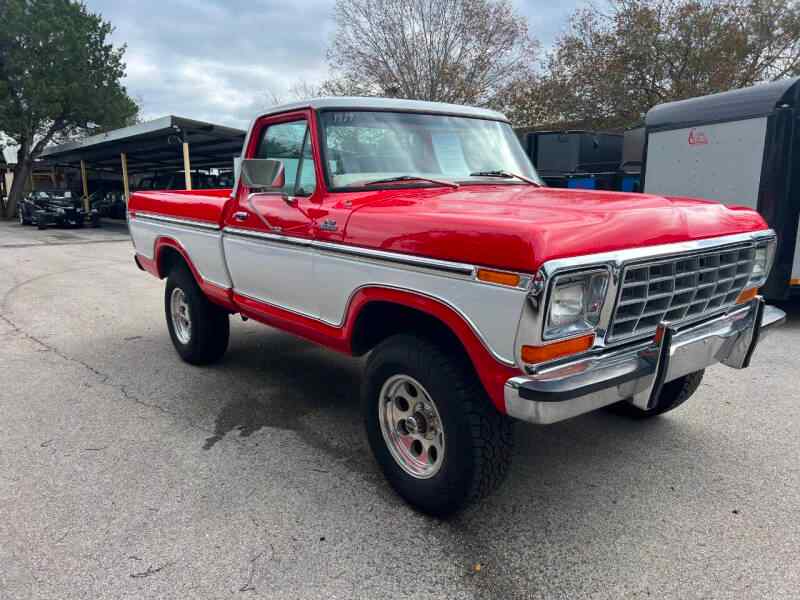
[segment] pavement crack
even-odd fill
[[[121,239],[99,240],[82,240],[60,241],[49,241],[45,243],[41,242],[33,243],[24,243],[18,244],[10,243],[0,244],[0,249],[14,249],[37,248],[52,246],[69,246],[95,244],[124,243],[128,243],[130,242],[129,238],[125,238]]]
[[[161,571],[172,564],[168,562],[162,565],[154,568],[151,564],[145,571],[133,573],[129,574],[131,578],[143,578],[148,577],[157,573]]]
[[[253,581],[255,573],[255,563],[265,554],[267,550],[265,549],[260,552],[252,557],[250,560],[249,574],[247,582],[241,587],[239,589],[240,592],[256,591]],[[274,555],[274,548],[270,544],[270,550]]]
[[[155,403],[146,402],[130,391],[125,384],[114,382],[109,374],[103,372],[86,362],[80,359],[67,355],[56,347],[25,331],[5,315],[0,314],[0,319],[8,325],[14,334],[21,336],[38,346],[43,350],[54,354],[63,360],[80,366],[98,378],[101,384],[107,385],[118,391],[125,399],[141,406],[155,410],[188,424],[191,428],[206,434],[213,434],[214,432],[199,426],[177,413],[169,410]]]

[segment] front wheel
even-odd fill
[[[168,328],[174,347],[183,360],[191,364],[198,365],[210,364],[221,359],[227,349],[229,338],[229,324],[228,313],[208,300],[187,268],[182,265],[173,269],[168,277],[165,292],[165,311]]]
[[[488,495],[502,483],[510,465],[513,445],[513,422],[496,410],[467,362],[420,337],[402,334],[387,339],[373,351],[367,364],[362,394],[362,400],[366,431],[373,452],[387,480],[404,499],[422,512],[441,517],[454,513],[468,504]]]
[[[611,412],[635,419],[643,419],[657,416],[675,409],[687,401],[695,392],[702,381],[704,374],[704,370],[700,370],[669,382],[664,385],[653,407],[647,410],[639,408],[628,401],[619,402],[608,407]]]

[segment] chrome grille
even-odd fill
[[[627,265],[622,269],[621,282],[617,302],[607,337],[608,341],[653,333],[661,321],[673,323],[701,318],[732,306],[748,281],[753,268],[755,251],[752,246],[742,246],[688,255],[682,255],[643,263]]]

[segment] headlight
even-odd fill
[[[608,271],[603,270],[584,273],[562,275],[555,278],[552,287],[543,338],[547,340],[565,337],[592,330],[598,325],[606,294],[609,276]]]
[[[746,288],[761,287],[766,282],[773,263],[776,249],[776,238],[762,242],[756,247],[755,251],[754,264],[750,279],[747,284]]]
[[[65,210],[61,208],[57,208],[56,207],[55,212],[57,215],[63,215],[65,214]]]

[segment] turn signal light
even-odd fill
[[[541,346],[523,346],[521,353],[522,361],[528,364],[536,364],[575,354],[589,350],[593,346],[595,339],[594,333]]]
[[[496,271],[485,269],[477,269],[477,278],[482,281],[506,286],[517,287],[520,283],[521,279],[519,275],[512,273]]]
[[[758,294],[758,288],[750,288],[742,291],[736,300],[736,304],[744,304],[756,298]]]

